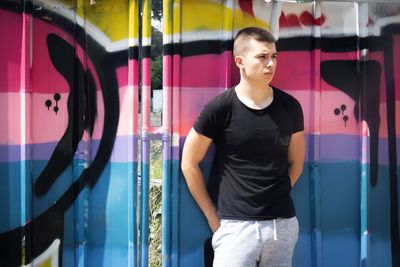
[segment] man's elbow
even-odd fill
[[[185,176],[185,172],[187,172],[188,168],[189,168],[188,163],[187,161],[182,159],[180,166],[182,172]]]
[[[181,162],[181,170],[184,176],[187,177],[189,173],[191,173],[195,165],[196,164],[194,164],[189,160],[183,158]]]

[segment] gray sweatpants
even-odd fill
[[[292,266],[292,258],[295,246],[298,239],[299,227],[297,217],[287,219],[279,218],[274,220],[256,221],[230,220],[221,220],[221,226],[214,234],[212,238],[212,244],[214,251],[214,258],[213,267],[287,267]]]

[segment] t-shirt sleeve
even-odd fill
[[[301,105],[297,99],[293,98],[291,109],[293,129],[292,133],[294,133],[305,130],[304,129],[304,118],[303,111]]]
[[[193,127],[196,132],[214,140],[215,140],[218,134],[218,130],[220,126],[220,123],[218,119],[218,115],[220,107],[217,100],[215,99],[211,101],[204,107],[197,120],[194,124]]]

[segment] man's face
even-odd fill
[[[246,44],[247,46],[239,56],[242,64],[239,67],[243,70],[242,73],[243,77],[252,83],[260,85],[260,86],[267,85],[270,83],[274,75],[277,62],[277,53],[275,43],[262,42],[252,39]]]

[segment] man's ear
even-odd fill
[[[235,56],[234,59],[235,64],[236,64],[239,69],[244,68],[243,63],[243,57],[241,56]]]

